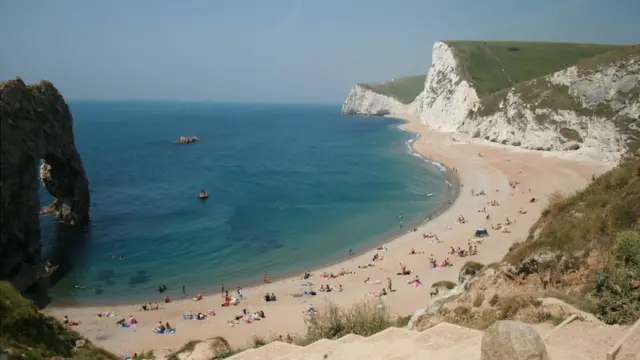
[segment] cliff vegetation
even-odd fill
[[[466,80],[474,86],[479,97],[494,93],[519,83],[561,70],[573,65],[582,59],[592,57],[615,49],[620,46],[614,45],[584,44],[570,43],[526,42],[508,41],[444,41],[453,48],[459,63],[460,71]]]
[[[640,158],[625,160],[616,168],[596,179],[584,190],[567,197],[554,195],[538,221],[534,224],[526,241],[513,245],[501,263],[478,266],[466,266],[461,270],[458,287],[449,296],[432,303],[425,313],[415,320],[414,328],[423,329],[444,321],[482,329],[499,319],[515,319],[531,322],[560,322],[571,314],[596,317],[609,324],[629,324],[640,318]]]
[[[416,75],[414,76],[408,76],[396,78],[386,82],[378,83],[358,84],[361,86],[376,93],[394,98],[404,104],[409,104],[414,101],[424,88],[424,84],[426,75]]]
[[[62,325],[58,321],[39,312],[35,306],[28,300],[22,297],[12,285],[5,281],[0,281],[0,350],[8,350],[10,360],[38,360],[56,358],[60,360],[64,359],[83,360],[114,360],[119,358],[114,355],[93,345],[87,340],[82,338],[74,331]]]

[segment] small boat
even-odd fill
[[[199,193],[198,197],[203,200],[208,198],[208,193],[204,190],[203,190]]]
[[[433,193],[429,193],[425,195],[428,197],[431,197],[435,195]]]

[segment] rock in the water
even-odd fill
[[[481,360],[550,360],[545,345],[539,334],[530,326],[518,321],[504,320],[495,323],[487,329],[482,339],[481,352]]]
[[[38,177],[38,163],[43,160],[40,171],[43,184],[55,199],[48,210],[55,214],[60,221],[72,225],[81,225],[89,222],[89,185],[81,159],[75,147],[73,131],[73,120],[67,104],[56,88],[47,80],[27,86],[20,78],[0,83],[1,163],[1,208],[0,279],[10,279],[20,291],[32,284],[44,269],[41,263],[41,250],[39,221],[40,205]]]
[[[180,136],[176,141],[177,144],[188,144],[193,143],[199,141],[199,138],[195,136],[186,137],[184,136]]]

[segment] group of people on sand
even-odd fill
[[[277,300],[276,295],[274,293],[268,294],[270,293],[265,293],[264,298],[265,302],[273,302]]]
[[[477,255],[477,246],[470,241],[468,242],[468,246],[467,250],[463,249],[459,246],[456,248],[450,247],[449,254],[452,255],[456,255],[461,257]]]
[[[330,292],[334,291],[341,292],[343,291],[343,286],[344,285],[340,284],[336,286],[328,284],[326,285],[322,284],[319,290],[321,292]]]
[[[457,220],[457,222],[461,224],[465,224],[467,222],[466,218],[462,215],[460,215]]]
[[[141,308],[142,311],[149,311],[158,310],[160,309],[160,305],[157,303],[153,303],[149,302],[142,305]]]
[[[161,320],[158,324],[153,331],[158,334],[163,334],[173,332],[175,331],[175,329],[171,327],[171,326],[167,321],[164,325]]]
[[[248,324],[254,321],[260,320],[266,318],[264,311],[258,310],[253,313],[249,313],[248,309],[243,309],[243,313],[234,315],[232,319],[227,322],[230,327],[232,327],[243,322]]]
[[[448,257],[439,265],[438,264],[433,254],[431,254],[429,258],[430,268],[444,267],[448,267],[453,266],[453,265]]]
[[[115,323],[121,327],[135,327],[138,323],[137,319],[132,315],[130,315],[127,321],[125,318],[122,318]]]

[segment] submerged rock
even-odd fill
[[[194,136],[187,137],[183,136],[180,136],[176,141],[177,144],[188,144],[196,142],[200,140],[198,137]]]
[[[88,223],[90,202],[89,185],[80,156],[75,147],[72,116],[63,97],[49,81],[45,80],[28,86],[19,78],[0,83],[1,163],[1,210],[0,279],[10,279],[19,290],[23,290],[34,282],[44,269],[41,259],[40,227],[39,222],[40,205],[38,175],[38,164],[42,160],[40,173],[43,185],[55,199],[45,210],[56,215],[61,222],[71,225],[82,225]]]

